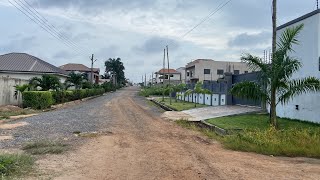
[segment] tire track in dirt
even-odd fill
[[[137,179],[142,180],[147,179],[216,179],[320,179],[320,160],[304,158],[285,158],[264,156],[252,153],[237,152],[224,149],[219,143],[207,139],[198,133],[184,129],[171,122],[165,121],[148,109],[146,104],[138,97],[136,97],[137,89],[133,87],[118,91],[115,98],[105,104],[105,108],[109,108],[109,113],[107,117],[101,114],[101,118],[112,118],[112,135],[99,137],[91,140],[82,146],[77,150],[64,155],[56,155],[41,159],[38,163],[44,173],[56,179]]]

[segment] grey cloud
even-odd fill
[[[141,46],[135,47],[132,49],[139,52],[148,53],[150,54],[162,52],[166,45],[169,45],[170,50],[174,50],[178,49],[180,45],[179,44],[178,42],[172,39],[166,38],[157,37],[153,37],[145,41]]]
[[[74,8],[78,8],[83,12],[89,13],[92,14],[99,13],[99,11],[103,11],[107,9],[115,9],[119,8],[124,9],[139,9],[152,7],[156,2],[155,0],[141,0],[137,1],[119,0],[53,0],[44,0],[38,1],[40,0],[35,0],[31,3],[39,7],[44,8],[49,8],[53,7],[58,8],[68,8],[72,7]]]
[[[53,58],[56,59],[62,59],[66,60],[70,59],[74,57],[74,54],[67,51],[61,51],[53,55]]]
[[[16,37],[12,38],[10,42],[5,44],[2,44],[1,47],[1,51],[6,52],[24,52],[28,50],[34,46],[37,46],[37,40],[36,36],[28,36],[24,37],[20,34],[19,33]]]
[[[267,32],[262,32],[258,34],[249,35],[251,34],[243,33],[237,36],[228,42],[229,46],[234,47],[241,47],[246,46],[244,47],[249,47],[261,44],[268,43],[271,41],[271,33]]]

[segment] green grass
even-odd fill
[[[40,111],[31,110],[33,109],[21,109],[23,110],[13,111],[6,111],[0,112],[0,120],[9,119],[11,115],[12,116],[24,115],[37,113]]]
[[[14,177],[20,176],[24,174],[26,174],[31,170],[33,165],[35,161],[34,160],[30,155],[22,154],[0,154],[0,179],[6,179],[4,178],[10,179]]]
[[[246,115],[240,115],[217,118],[207,120],[208,123],[212,124],[225,129],[240,129],[255,130],[253,129],[265,130],[270,128],[269,123],[269,115],[265,114],[248,114]],[[320,129],[320,124],[317,124],[300,121],[296,120],[292,120],[284,118],[279,118],[277,119],[278,121],[279,129],[284,130],[282,129],[300,128],[298,129],[313,128]]]
[[[173,97],[172,99],[172,103],[170,106],[170,99],[165,97],[164,102],[162,100],[162,98],[158,98],[157,100],[162,103],[163,103],[167,106],[177,110],[178,111],[188,110],[191,109],[195,108],[195,104],[190,102],[188,102],[177,100],[177,103],[176,101]],[[198,104],[197,103],[196,108],[207,107],[207,105]]]
[[[43,141],[38,141],[36,142],[31,142],[26,144],[22,149],[29,153],[33,155],[51,154],[58,154],[62,153],[68,149],[67,145],[59,142]]]
[[[239,151],[254,152],[267,155],[282,156],[296,157],[300,156],[305,157],[320,158],[320,125],[306,122],[286,119],[282,118],[278,118],[279,125],[279,129],[275,129],[269,126],[268,119],[268,115],[252,114],[248,115],[242,115],[211,119],[207,121],[210,123],[226,129],[242,129],[244,130],[230,135],[224,136],[220,136],[213,132],[205,129],[200,128],[189,122],[183,121],[177,121],[178,124],[184,127],[201,132],[208,137],[213,138],[221,142],[226,148]]]

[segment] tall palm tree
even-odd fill
[[[105,60],[106,73],[111,74],[114,79],[113,78],[114,82],[115,85],[122,84],[125,82],[125,77],[124,72],[125,68],[122,62],[121,63],[121,58],[113,59],[115,58],[109,58],[106,62]]]
[[[40,87],[42,91],[55,90],[59,90],[61,87],[60,79],[56,76],[52,75],[42,75],[42,77],[41,78],[35,77],[31,79],[30,79],[29,83],[30,87],[35,88],[36,88]]]
[[[84,74],[82,74],[71,72],[65,83],[67,88],[73,86],[75,86],[76,89],[80,89],[81,88],[83,83],[87,80]]]
[[[241,57],[242,61],[246,62],[251,69],[256,70],[260,70],[259,82],[250,82],[246,81],[237,84],[231,89],[231,93],[236,96],[256,100],[261,99],[268,103],[270,107],[270,122],[272,126],[277,127],[277,119],[276,108],[279,103],[284,105],[294,97],[303,93],[320,91],[320,80],[314,77],[309,77],[298,79],[291,79],[292,75],[300,69],[302,65],[299,60],[289,55],[293,50],[292,46],[298,44],[297,36],[303,28],[303,25],[299,25],[291,28],[287,28],[281,36],[277,45],[277,50],[274,52],[271,64],[265,64],[261,58],[248,54]]]

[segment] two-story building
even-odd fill
[[[169,75],[170,77],[170,83],[173,84],[180,84],[182,82],[181,79],[181,73],[174,69],[162,69],[155,73],[155,83],[158,84],[168,84],[169,82]]]
[[[245,63],[241,62],[216,61],[209,59],[197,59],[187,64],[185,70],[186,83],[195,83],[199,81],[207,81],[216,80],[223,77],[224,73],[226,72],[230,72],[234,74],[241,74],[251,72]]]
[[[320,10],[316,10],[312,12],[302,16],[287,23],[278,27],[277,30],[277,35],[279,38],[286,28],[304,24],[304,27],[300,33],[298,37],[299,44],[293,46],[294,51],[290,56],[294,57],[300,60],[302,66],[297,73],[293,74],[292,79],[298,79],[307,77],[311,76],[315,77],[320,78],[320,15]],[[312,93],[302,94],[293,98],[293,99],[284,105],[279,104],[277,108],[277,115],[281,117],[285,117],[295,119],[305,120],[320,123],[320,92],[316,93]]]

